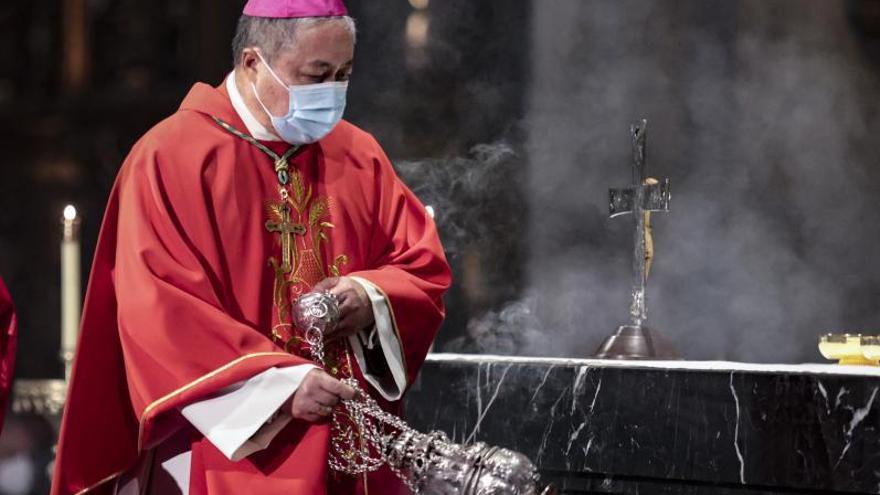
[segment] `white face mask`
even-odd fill
[[[273,126],[280,137],[290,144],[299,145],[317,142],[331,132],[342,118],[345,108],[348,82],[333,82],[305,85],[289,86],[282,81],[258,51],[258,56],[278,83],[288,90],[289,98],[289,110],[284,116],[277,117],[272,115],[262,101],[253,82],[251,84],[258,102],[270,118]]]

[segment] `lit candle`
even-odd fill
[[[61,356],[65,364],[66,375],[69,379],[70,368],[75,351],[79,330],[81,307],[80,295],[81,291],[81,277],[80,266],[81,254],[78,229],[79,221],[75,207],[69,204],[63,211],[63,238],[61,246],[62,283],[61,302]]]

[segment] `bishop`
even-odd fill
[[[389,470],[354,479],[328,467],[329,417],[339,400],[352,398],[355,391],[341,380],[354,377],[387,411],[398,412],[401,397],[416,376],[444,315],[442,296],[450,284],[450,273],[431,215],[398,177],[373,136],[342,119],[353,62],[356,28],[341,0],[250,0],[245,6],[233,43],[233,69],[219,86],[196,83],[174,113],[137,141],[121,168],[107,204],[85,302],[80,339],[64,416],[51,494],[292,494],[399,493],[404,489]],[[302,348],[303,334],[290,315],[299,296],[312,291],[330,291],[339,302],[339,322],[326,340],[326,367],[319,367]]]

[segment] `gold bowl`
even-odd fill
[[[870,357],[863,352],[862,342],[863,338],[860,334],[827,334],[820,337],[818,346],[821,354],[826,358],[830,360],[837,360],[840,365],[878,365],[878,360],[880,360],[880,345],[876,346],[868,346],[867,349],[872,349]],[[874,340],[874,343],[880,344],[880,341]]]
[[[863,355],[866,359],[876,363],[880,360],[880,336],[873,335],[871,336],[862,336],[860,340],[860,348]]]

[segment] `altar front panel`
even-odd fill
[[[553,481],[565,493],[663,493],[716,494],[837,492],[842,493],[880,493],[880,423],[880,401],[875,400],[880,386],[880,368],[825,365],[754,365],[714,362],[629,362],[437,354],[430,357],[407,399],[407,418],[415,428],[444,430],[455,442],[481,441],[519,450],[536,462],[546,479]]]

